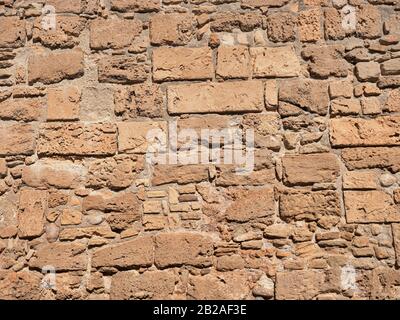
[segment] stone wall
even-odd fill
[[[0,299],[369,299],[400,298],[400,71],[400,2],[395,0],[210,0],[0,0]],[[254,170],[247,174],[237,174],[234,165],[212,161],[208,163],[148,163],[146,156],[150,145],[147,134],[152,129],[171,135],[171,122],[179,129],[195,130],[234,128],[254,130]],[[214,144],[200,140],[203,148],[213,150]]]

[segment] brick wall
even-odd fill
[[[177,0],[0,0],[0,299],[370,299],[399,298],[400,232],[400,9],[399,0]],[[254,171],[238,175],[234,165],[212,159],[207,163],[147,162],[151,129],[171,137],[173,125],[196,133],[235,127],[254,131]],[[200,140],[201,147],[213,151],[215,145]]]

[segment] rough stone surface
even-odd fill
[[[58,123],[52,124],[43,124],[40,129],[40,134],[38,144],[38,152],[41,154],[78,155],[107,155],[114,154],[117,148],[116,141],[116,127],[112,124],[88,124],[70,123],[66,124]]]
[[[110,297],[112,299],[118,300],[141,299],[152,299],[157,300],[168,299],[172,299],[175,289],[175,285],[179,278],[172,272],[168,271],[151,271],[140,274],[135,272],[127,271],[125,272],[120,272],[112,277]]]
[[[339,163],[335,155],[327,153],[323,153],[321,154],[298,155],[294,156],[287,155],[282,158],[282,162],[284,171],[284,179],[287,184],[292,185],[304,185],[316,183],[325,183],[334,182],[339,174],[340,170]]]
[[[299,76],[300,72],[300,63],[295,53],[293,48],[290,46],[284,46],[286,47],[263,48],[250,48],[250,53],[252,61],[253,75],[255,77],[292,77]]]
[[[72,242],[70,243],[61,243],[43,244],[39,246],[35,254],[35,255],[29,263],[30,267],[41,270],[46,266],[53,266],[56,270],[63,271],[85,270],[87,267],[87,255],[85,251],[86,247],[80,243]]]
[[[153,80],[158,81],[185,80],[201,80],[210,79],[213,77],[212,52],[209,48],[179,48],[158,48],[153,51]]]
[[[96,250],[93,254],[92,261],[92,266],[96,268],[101,267],[110,267],[123,268],[143,266],[149,266],[153,263],[154,257],[153,253],[154,247],[154,242],[151,236],[142,238],[139,237],[134,240],[120,243],[112,246]]]
[[[0,299],[101,300],[225,299],[234,300],[338,299],[343,300],[400,299],[400,3],[396,0],[11,0],[0,0]],[[49,5],[55,8],[55,19],[43,12]],[[50,281],[55,271],[55,287]]]
[[[155,263],[157,267],[164,268],[170,266],[190,265],[200,267],[206,267],[212,265],[211,256],[213,253],[213,243],[211,238],[200,234],[182,233],[172,233],[168,234],[160,234],[155,237]]]
[[[396,146],[400,145],[400,118],[395,116],[388,116],[386,117],[381,117],[373,119],[361,119],[343,118],[331,120],[331,139],[333,147],[352,146],[384,146],[382,145]]]
[[[190,113],[210,113],[251,112],[257,112],[262,110],[264,105],[262,82],[256,81],[247,81],[249,82],[210,83],[179,85],[169,87],[168,92],[168,111],[173,114]]]
[[[34,54],[29,58],[28,67],[28,71],[29,83],[32,84],[38,82],[45,84],[57,83],[65,79],[71,79],[80,77],[84,75],[83,56],[82,50],[66,50],[64,51],[54,52],[43,54]],[[42,67],[46,65],[46,68]]]

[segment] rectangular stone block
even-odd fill
[[[20,238],[31,238],[38,237],[43,234],[44,228],[44,216],[46,212],[47,208],[47,191],[43,191],[27,189],[20,190],[19,207],[20,211],[18,215],[19,228],[19,232],[18,234]]]
[[[261,81],[244,81],[241,82],[207,83],[191,84],[187,84],[172,86],[168,87],[168,112],[171,114],[196,113],[220,113],[259,112],[264,109],[264,100],[263,85]]]
[[[207,267],[212,264],[213,242],[210,237],[195,233],[183,232],[181,233],[166,233],[157,235],[155,239],[155,263],[158,268],[172,267],[173,266],[187,265],[199,267]]]
[[[45,105],[44,101],[40,99],[33,98],[31,99],[8,99],[0,103],[0,119],[22,121],[26,122],[39,120],[44,115],[45,111]]]
[[[159,164],[154,166],[154,170],[151,181],[153,185],[161,185],[170,183],[174,183],[185,184],[204,181],[209,179],[209,172],[208,165],[175,165],[163,164]]]
[[[295,77],[299,75],[301,70],[300,63],[293,48],[290,46],[286,46],[282,47],[254,47],[250,48],[250,53],[252,61],[253,77],[259,78],[264,77]]]
[[[201,80],[212,79],[214,72],[212,58],[212,50],[207,47],[194,48],[178,47],[165,47],[161,48],[155,48],[153,51],[153,77],[154,81],[188,80]]]
[[[110,19],[104,19],[100,18],[93,21],[90,26],[90,45],[91,49],[99,50],[110,49],[120,49],[129,46],[137,36],[141,33],[142,29],[142,22],[139,20],[117,19],[116,18]],[[125,32],[120,32],[123,30]]]
[[[374,171],[348,171],[343,174],[343,188],[346,189],[376,189],[378,186],[378,174]]]
[[[315,183],[334,183],[340,172],[339,162],[334,154],[330,153],[323,153],[319,154],[291,155],[285,155],[282,160],[284,180],[287,185],[309,185]]]
[[[117,147],[117,130],[115,125],[109,123],[95,124],[69,123],[45,123],[40,126],[38,144],[38,153],[44,155],[110,155],[115,154]]]
[[[57,83],[65,79],[71,79],[81,77],[84,73],[84,59],[83,52],[77,48],[73,50],[65,50],[39,54],[33,54],[29,57],[28,64],[28,80],[30,84],[38,82],[45,84]]]
[[[400,223],[393,223],[392,226],[393,241],[394,245],[396,261],[396,265],[399,266],[400,266]]]
[[[321,292],[325,282],[325,277],[324,272],[320,271],[310,270],[292,270],[284,272],[278,272],[276,276],[276,299],[281,300],[308,300],[315,299],[317,295]]]
[[[39,161],[32,165],[24,167],[22,171],[22,180],[26,185],[40,189],[52,187],[67,189],[68,188],[77,188],[83,180],[85,173],[85,169],[81,166],[68,161],[48,160],[42,160],[44,161]]]
[[[160,0],[111,0],[111,6],[112,10],[114,10],[122,12],[132,11],[137,12],[145,12],[158,11],[161,5]]]
[[[156,137],[163,132],[166,138],[167,124],[165,121],[157,122],[151,121],[146,122],[118,122],[118,151],[125,153],[138,153],[143,154],[147,152],[147,151],[151,152],[152,149],[157,147],[157,142],[151,137]]]
[[[331,130],[330,132],[331,142],[334,147],[359,146],[400,146],[400,116],[383,116],[372,119],[348,118],[343,118],[331,119],[330,126]]]
[[[387,169],[392,172],[396,172],[400,171],[400,147],[375,147],[365,148],[359,147],[361,148],[346,148],[342,150],[342,158],[344,163],[349,170],[378,168],[383,169]]]
[[[275,193],[273,188],[264,188],[260,189],[256,189],[244,191],[238,194],[233,202],[227,209],[225,215],[227,220],[230,221],[241,222],[241,223],[249,221],[274,215],[275,211]]]
[[[150,19],[150,26],[149,30],[150,40],[152,44],[159,45],[183,45],[188,44],[192,37],[194,33],[194,28],[193,24],[194,18],[191,14],[177,13],[161,13],[153,15]]]
[[[145,237],[139,237],[133,240],[101,248],[95,251],[92,258],[92,266],[96,268],[101,267],[112,267],[123,268],[143,266],[144,267],[153,265],[154,255],[154,242],[152,237],[147,236]]]
[[[110,296],[111,300],[127,300],[141,298],[143,294],[152,299],[160,300],[165,299],[173,299],[173,294],[175,290],[175,285],[178,280],[178,278],[173,271],[150,271],[139,274],[134,271],[124,271],[113,275],[112,279]]]
[[[17,48],[23,46],[26,40],[25,20],[21,19],[17,16],[0,16],[0,48]]]
[[[34,258],[29,261],[29,266],[34,269],[42,270],[43,267],[48,266],[54,267],[56,272],[69,271],[86,270],[88,259],[86,251],[86,245],[81,243],[73,242],[69,243],[47,243],[39,245]]]
[[[0,155],[30,155],[34,153],[35,149],[35,141],[36,135],[35,130],[33,126],[28,124],[13,123],[9,123],[3,122],[0,126]]]
[[[280,215],[283,220],[300,220],[304,219],[309,220],[317,220],[324,216],[341,216],[341,209],[339,196],[336,191],[311,191],[289,190],[281,192],[279,205]]]
[[[400,207],[395,204],[392,196],[384,191],[372,190],[370,191],[344,191],[344,201],[346,213],[346,219],[348,223],[379,223],[400,222]]]
[[[98,76],[99,82],[122,84],[131,84],[143,82],[147,79],[147,69],[145,65],[138,62],[136,58],[132,57],[116,56],[112,56],[110,57],[101,58],[98,63]]]
[[[79,110],[81,97],[81,93],[79,88],[75,87],[63,87],[59,88],[48,88],[47,114],[47,121],[68,120],[79,120]]]
[[[218,48],[217,61],[217,75],[225,79],[236,78],[248,78],[250,73],[250,60],[249,49],[245,46],[240,45],[236,46],[221,46]]]

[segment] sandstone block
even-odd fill
[[[275,199],[274,190],[271,188],[264,188],[262,189],[258,189],[246,191],[241,192],[237,197],[233,203],[228,207],[225,214],[228,221],[245,222],[255,219],[260,218],[271,216],[275,213]]]
[[[316,297],[320,292],[325,282],[325,276],[323,272],[319,271],[309,270],[305,271],[301,270],[295,270],[291,271],[283,272],[278,272],[276,276],[276,300],[310,300]]]
[[[86,270],[88,258],[86,252],[86,246],[83,244],[75,242],[69,243],[60,243],[40,244],[38,247],[34,258],[29,261],[29,266],[34,269],[38,269],[41,270],[45,266],[53,266],[57,272],[64,271]]]
[[[372,190],[370,191],[344,191],[344,200],[346,212],[346,218],[348,223],[367,223],[400,222],[400,210],[398,206],[394,204],[394,201],[391,195],[383,191]]]
[[[38,237],[43,234],[44,228],[44,216],[46,212],[47,208],[47,192],[36,190],[24,189],[20,191],[19,207],[20,211],[18,215],[19,227],[19,232],[18,234],[20,238],[31,238]]]
[[[115,125],[105,123],[103,124],[93,124],[71,123],[64,124],[60,123],[47,123],[40,126],[40,131],[38,143],[38,153],[45,155],[111,155],[115,153],[117,148],[117,134]]]
[[[298,19],[298,27],[299,37],[300,41],[305,42],[313,42],[317,41],[322,38],[322,33],[320,25],[322,16],[321,11],[318,7],[306,10],[300,12]]]
[[[202,276],[189,276],[188,296],[193,299],[199,300],[208,299],[224,300],[235,299],[245,299],[250,296],[249,283],[249,276],[243,271],[230,271],[232,272],[227,272],[220,275],[213,274],[209,274]]]
[[[396,223],[393,223],[392,226],[393,241],[394,245],[396,261],[396,265],[399,266],[400,264],[400,224]]]
[[[139,153],[143,154],[152,150],[156,149],[156,145],[154,143],[154,137],[157,137],[160,132],[166,134],[167,126],[167,122],[153,122],[118,122],[118,148],[119,152],[126,153]]]
[[[288,3],[288,0],[241,0],[241,6],[244,8],[250,8],[269,7],[280,7]]]
[[[183,233],[170,233],[158,234],[155,238],[155,263],[157,267],[162,268],[174,266],[187,265],[198,267],[209,267],[212,263],[211,257],[213,253],[213,242],[210,237],[195,233],[181,232]]]
[[[342,98],[351,98],[353,94],[353,86],[351,82],[347,81],[336,81],[329,84],[329,94],[331,99]]]
[[[103,267],[129,268],[143,266],[143,267],[152,265],[154,258],[153,249],[154,251],[154,242],[152,237],[147,236],[145,237],[139,237],[133,240],[120,243],[102,248],[95,251],[92,258],[92,266],[96,268]]]
[[[369,4],[362,4],[357,11],[357,20],[356,31],[358,36],[365,38],[376,38],[380,36],[382,31],[382,27],[381,14],[377,7]]]
[[[129,46],[137,36],[141,33],[142,29],[142,22],[139,20],[115,19],[96,19],[91,23],[90,28],[90,45],[91,49],[99,50],[110,49],[120,49]],[[125,32],[120,32],[123,30]]]
[[[38,300],[43,298],[40,287],[41,283],[41,277],[38,273],[27,271],[21,271],[17,272],[10,270],[0,270],[0,299],[5,300],[12,300],[16,299],[29,300]]]
[[[286,82],[284,86],[280,87],[279,94],[279,100],[290,103],[294,105],[309,111],[317,113],[321,115],[326,115],[328,111],[329,105],[329,100],[327,83],[325,82],[309,80],[290,80]]]
[[[111,0],[111,8],[114,10],[122,12],[132,11],[137,12],[147,12],[158,11],[160,8],[160,1],[158,0]]]
[[[400,137],[398,136],[400,128],[400,117],[392,116],[385,116],[372,119],[361,119],[349,118],[331,119],[331,130],[330,134],[331,138],[331,142],[334,147],[355,146],[379,146],[384,145],[395,146],[400,145]]]
[[[188,80],[200,80],[211,79],[214,73],[212,59],[212,51],[208,47],[192,48],[180,48],[182,47],[170,48],[165,47],[163,48],[157,48],[153,50],[153,77],[154,81]]]
[[[7,120],[12,120],[23,121],[27,122],[40,120],[44,113],[45,109],[45,104],[42,99],[30,98],[28,99],[16,99],[12,100],[10,99],[0,102],[0,119]]]
[[[173,299],[173,294],[175,290],[175,286],[178,280],[174,273],[170,271],[151,271],[140,274],[132,271],[127,271],[118,273],[112,277],[110,297],[113,300],[144,299],[154,299],[158,300],[167,299]]]
[[[339,10],[335,8],[324,8],[324,16],[325,20],[324,23],[325,35],[328,39],[333,40],[340,40],[345,38],[347,31],[343,28],[342,23],[343,19]]]
[[[151,181],[153,185],[161,185],[170,183],[189,184],[187,183],[200,182],[209,179],[209,174],[208,165],[156,165],[154,168],[153,176]]]
[[[390,112],[400,112],[400,104],[397,102],[400,101],[400,89],[394,89],[389,92],[385,105],[383,106],[383,110]]]
[[[82,221],[82,214],[80,211],[69,209],[64,209],[61,215],[61,217],[60,222],[62,226],[67,225],[79,225]]]
[[[252,63],[253,73],[253,77],[259,78],[262,77],[295,77],[299,75],[301,70],[299,61],[292,47],[290,46],[285,46],[283,47],[276,47],[262,48],[260,47],[250,48],[250,52]]]
[[[67,2],[63,0],[47,0],[46,3],[47,4],[51,5],[56,8],[56,13],[73,13],[78,14],[82,12],[83,10],[83,4],[81,0],[70,0]]]
[[[0,19],[0,48],[15,48],[22,47],[25,43],[26,40],[25,21],[21,19],[17,16],[2,16]]]
[[[293,13],[287,12],[277,12],[268,15],[267,20],[267,30],[269,39],[274,42],[282,42],[295,41],[296,35],[297,17]]]
[[[397,59],[393,59],[383,62],[381,65],[382,76],[383,75],[399,75],[400,73],[400,58],[395,58]]]
[[[121,189],[126,188],[133,184],[136,175],[142,168],[142,162],[137,157],[133,156],[117,155],[119,156],[94,161],[89,164],[87,177],[86,186],[94,188],[100,188],[107,187],[111,189]]]
[[[136,58],[132,57],[123,57],[114,56],[110,57],[101,58],[98,63],[98,76],[99,82],[122,84],[131,84],[143,82],[147,79],[147,73],[148,71],[144,64],[138,62]]]
[[[8,123],[4,123],[0,125],[0,155],[30,155],[34,153],[36,144],[35,139],[36,135],[34,127],[28,124],[24,124],[14,123],[10,124]]]
[[[284,180],[287,185],[306,185],[316,183],[334,183],[340,172],[339,162],[334,154],[328,153],[323,153],[319,154],[291,155],[285,155],[282,159]]]
[[[48,88],[48,100],[47,119],[48,121],[67,120],[79,120],[79,104],[81,97],[81,93],[78,87],[63,87],[61,88]]]
[[[138,84],[128,88],[122,88],[116,91],[114,98],[115,106],[115,113],[122,116],[125,119],[134,119],[138,117],[161,118],[164,106],[164,97],[159,85],[146,83],[144,84]]]
[[[343,45],[329,45],[325,46],[315,45],[307,45],[302,52],[302,55],[305,60],[309,60],[308,66],[308,70],[313,78],[322,79],[326,79],[330,76],[341,77],[346,77],[348,73],[349,69],[348,63],[343,59],[344,49],[345,49]]]
[[[244,32],[248,32],[262,26],[262,22],[263,18],[261,14],[256,12],[250,12],[240,13],[232,11],[227,11],[223,12],[219,12],[214,16],[210,27],[212,32],[231,32],[235,29],[239,29]]]
[[[96,210],[106,212],[111,212],[115,213],[119,212],[124,213],[130,213],[134,214],[137,219],[141,216],[141,205],[135,193],[126,191],[124,192],[112,192],[108,190],[101,190],[99,191],[94,191],[84,198],[82,205],[84,212],[87,212],[91,210]]]
[[[356,115],[360,114],[361,110],[361,105],[359,100],[357,99],[347,99],[341,98],[335,100],[331,102],[331,114],[334,115]]]
[[[238,78],[248,78],[250,73],[250,58],[249,51],[247,47],[238,45],[239,46],[221,46],[218,48],[217,67],[217,75],[225,79]]]
[[[263,83],[259,81],[246,81],[244,82],[205,83],[195,84],[188,84],[172,86],[168,87],[168,112],[171,114],[194,113],[220,113],[243,112],[259,112],[263,110],[264,106]]]
[[[73,48],[79,44],[79,37],[81,33],[85,27],[85,21],[78,16],[65,16],[58,15],[56,18],[56,29],[47,30],[42,27],[42,17],[35,19],[33,27],[32,36],[34,44],[35,43],[39,42],[45,47],[52,49],[60,49]]]
[[[289,191],[285,191],[281,193],[279,207],[282,219],[287,220],[292,220],[290,219],[299,220],[303,219],[312,220],[316,220],[326,216],[340,216],[341,213],[339,196],[337,192],[333,191],[299,191],[291,190]]]
[[[37,82],[45,84],[57,83],[65,79],[71,79],[80,77],[84,75],[83,52],[77,49],[72,50],[67,50],[55,52],[39,54],[33,54],[29,57],[28,66],[28,80],[31,85]]]
[[[342,154],[342,158],[346,166],[349,170],[362,169],[370,169],[375,168],[388,169],[392,172],[398,172],[400,169],[400,148],[380,147],[376,147],[372,148],[349,148],[343,149]]]
[[[152,44],[157,45],[183,45],[188,44],[192,37],[194,32],[193,21],[193,16],[189,14],[169,13],[165,14],[161,13],[152,16],[150,20],[150,40]]]
[[[374,82],[378,80],[380,75],[380,67],[379,63],[375,62],[358,62],[356,66],[355,73],[359,81],[365,81]]]
[[[376,189],[378,186],[378,177],[376,172],[372,171],[348,171],[350,172],[345,172],[343,175],[343,188],[346,189]]]
[[[67,161],[47,160],[37,162],[33,165],[24,167],[22,173],[22,181],[28,186],[40,189],[52,187],[65,189],[78,187],[86,171],[80,166]]]

